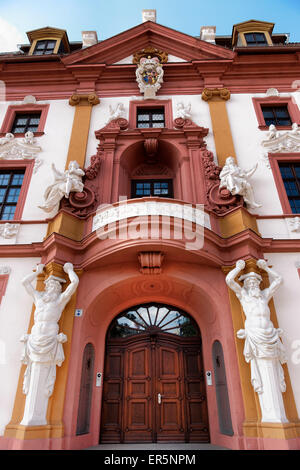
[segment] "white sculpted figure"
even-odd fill
[[[177,105],[177,116],[178,118],[187,119],[191,119],[191,103],[189,103],[186,105],[185,106],[183,102],[178,102]]]
[[[297,123],[293,123],[292,126],[292,130],[290,132],[291,135],[294,135],[299,136],[300,134],[300,129]]]
[[[299,232],[300,234],[300,217],[297,216],[291,219],[288,219],[288,223],[291,231],[294,232]]]
[[[109,117],[107,121],[107,123],[111,122],[113,120],[120,118],[126,118],[126,114],[124,104],[122,103],[117,103],[117,104],[114,109],[110,104],[109,107]]]
[[[36,291],[31,283],[36,280],[37,276],[43,272],[44,264],[39,264],[35,272],[25,277],[22,282],[27,292],[32,298],[35,304],[34,323],[30,334],[26,334],[20,339],[24,344],[23,354],[21,360],[27,367],[24,375],[23,388],[23,392],[27,395],[24,414],[21,424],[28,425],[40,425],[47,424],[46,415],[49,398],[52,394],[56,378],[56,366],[61,366],[64,360],[64,355],[62,343],[67,342],[67,336],[59,332],[58,322],[65,307],[74,293],[78,285],[79,281],[78,277],[74,271],[71,263],[64,264],[64,271],[68,274],[70,281],[69,285],[63,293],[61,283],[66,281],[51,275],[45,282],[45,291]]]
[[[219,176],[221,181],[220,184],[220,188],[224,187],[229,190],[232,195],[241,195],[248,207],[253,209],[256,208],[261,207],[261,205],[255,202],[254,197],[252,186],[248,180],[253,174],[256,170],[258,165],[257,164],[250,170],[246,171],[242,169],[235,163],[235,159],[231,156],[226,159],[225,164],[221,171]]]
[[[44,194],[45,204],[42,206],[38,206],[46,212],[50,212],[55,209],[58,209],[59,204],[62,198],[64,197],[68,198],[71,191],[72,192],[82,192],[84,185],[82,182],[82,178],[85,174],[76,161],[71,161],[68,166],[68,170],[65,170],[63,174],[57,170],[54,164],[52,164],[52,168],[54,175],[55,181],[49,186],[48,186]]]
[[[23,141],[26,144],[30,144],[30,145],[34,144],[36,140],[34,136],[34,133],[30,131],[26,132],[24,136]]]
[[[239,280],[244,282],[242,287],[235,281],[235,277],[244,269],[246,263],[242,260],[238,260],[234,269],[230,271],[226,277],[226,283],[235,293],[241,304],[246,317],[244,328],[237,332],[237,338],[245,339],[244,354],[246,362],[250,362],[251,368],[251,382],[255,391],[259,394],[260,403],[262,412],[262,421],[277,422],[287,422],[282,398],[282,394],[286,389],[283,369],[281,365],[286,362],[286,356],[285,349],[280,339],[282,332],[281,328],[276,329],[270,319],[270,310],[268,304],[273,295],[282,282],[282,277],[272,269],[268,267],[266,260],[258,260],[256,264],[260,268],[264,270],[269,274],[271,282],[269,287],[261,290],[260,285],[262,278],[259,274],[253,272],[240,276]]]
[[[279,137],[279,131],[278,133],[274,124],[271,124],[269,127],[269,131],[267,133],[267,139],[270,140],[275,139]]]
[[[140,63],[136,70],[136,79],[141,93],[144,93],[144,97],[147,99],[155,98],[156,93],[160,88],[163,82],[163,78],[164,72],[162,66],[159,61],[158,57],[149,57],[147,58],[143,57],[140,59]]]
[[[0,145],[4,145],[10,142],[14,139],[14,134],[10,133],[6,133],[5,137],[0,138]]]
[[[0,225],[0,236],[7,239],[10,238],[12,238],[16,236],[20,227],[20,224],[16,224],[6,223]]]

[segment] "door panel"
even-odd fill
[[[152,441],[152,391],[150,347],[148,342],[142,341],[128,346],[125,352],[125,376],[124,393],[125,397],[124,416],[124,442],[129,442],[142,440],[143,442]]]
[[[110,340],[111,344],[107,346],[107,355],[104,382],[101,436],[101,442],[131,442],[184,441],[209,442],[208,421],[200,338],[183,338],[164,333],[150,334],[140,334],[134,337]]]
[[[184,361],[185,391],[186,421],[188,440],[198,442],[207,442],[208,438],[208,420],[206,396],[204,377],[201,350],[198,345],[185,346],[184,353],[183,357]]]
[[[103,390],[102,409],[101,431],[102,441],[105,442],[120,442],[122,439],[122,408],[123,386],[123,352],[117,348],[112,346],[107,348],[107,356],[104,374]]]
[[[157,441],[174,439],[180,441],[184,441],[183,412],[182,387],[180,373],[180,350],[177,344],[171,345],[167,345],[158,339],[156,350],[157,378],[157,393],[161,394],[160,403],[157,399]]]

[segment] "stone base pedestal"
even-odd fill
[[[278,359],[271,359],[256,358],[256,363],[261,376],[263,392],[258,394],[262,415],[262,423],[266,422],[273,423],[288,423],[286,416],[282,394],[281,384],[284,384],[283,374],[281,377],[281,366]]]
[[[46,417],[49,397],[49,380],[53,379],[53,375],[56,371],[56,365],[45,363],[33,362],[30,366],[30,381],[28,393],[26,397],[25,408],[23,418],[20,424],[27,426],[36,426],[47,425],[47,421]]]

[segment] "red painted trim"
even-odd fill
[[[54,219],[36,220],[28,220],[14,219],[14,223],[19,224],[27,225],[36,224],[48,224],[50,220],[51,221]],[[0,220],[0,225],[3,224],[7,223],[8,222],[4,220]]]
[[[5,160],[0,162],[0,169],[7,169],[11,170],[18,169],[25,169],[25,172],[23,181],[15,212],[14,217],[14,221],[21,219],[26,199],[27,194],[33,171],[34,164],[35,160]]]
[[[22,105],[12,105],[8,106],[2,125],[0,132],[0,138],[11,132],[12,126],[17,113],[26,113],[37,112],[41,111],[41,115],[39,124],[37,132],[34,133],[35,136],[40,136],[44,134],[44,130],[47,116],[49,108],[49,104],[26,104]],[[13,134],[17,137],[24,137],[24,132],[19,134]]]
[[[291,118],[292,123],[300,124],[300,112],[298,106],[293,98],[294,97],[278,97],[270,96],[272,97],[252,98],[253,103],[258,122],[258,128],[261,130],[269,130],[269,126],[266,126],[261,107],[263,105],[287,105],[288,111]],[[279,130],[287,130],[293,128],[290,126],[275,126]]]
[[[171,100],[158,100],[150,99],[152,100],[143,101],[139,100],[135,101],[130,101],[129,108],[129,128],[133,129],[137,128],[136,121],[137,123],[137,108],[143,108],[147,109],[152,108],[164,108],[165,120],[165,127],[170,129],[174,126],[172,125],[173,121],[172,102]]]
[[[28,62],[28,57],[24,55],[17,63],[14,58],[7,56],[0,56],[0,67],[4,66],[0,76],[6,85],[6,99],[10,101],[23,100],[29,90],[38,100],[67,99],[76,91],[88,88],[97,93],[99,97],[116,97],[137,95],[138,89],[134,76],[135,66],[131,64],[112,65],[115,58],[111,54],[106,58],[100,54],[100,49],[93,49],[103,43],[90,47],[93,51],[93,55],[89,57],[90,62],[94,59],[94,63],[86,63],[82,60],[78,66],[64,64],[61,59],[54,61],[46,61],[39,60]],[[286,48],[286,53],[274,54],[254,54],[243,56],[234,55],[232,59],[213,58],[205,59],[205,54],[197,59],[195,50],[190,46],[188,53],[194,52],[193,61],[177,63],[168,63],[164,65],[164,83],[157,95],[177,95],[188,94],[199,95],[205,86],[225,86],[233,93],[264,93],[270,87],[275,87],[282,93],[292,93],[296,91],[291,85],[299,78],[299,53],[293,49]],[[110,49],[110,53],[114,52],[117,56],[116,61],[135,52],[149,43],[149,37],[141,36],[141,44],[135,43],[133,39],[127,43],[124,38],[124,43],[115,44],[115,50]],[[184,59],[183,52],[184,47],[180,42],[172,43],[172,37],[167,37],[164,42],[164,47],[169,53]],[[163,50],[162,43],[155,46]],[[88,54],[88,50],[84,49],[84,54]],[[107,65],[102,63],[105,58]],[[116,76],[122,78],[116,81]]]
[[[87,235],[82,241],[77,242],[54,232],[42,242],[36,242],[28,244],[0,245],[0,257],[4,258],[17,257],[41,257],[44,264],[51,262],[64,263],[66,259],[74,264],[76,269],[88,268],[96,263],[107,262],[107,257],[115,254],[119,251],[138,247],[139,251],[154,250],[156,245],[158,250],[170,248],[171,252],[175,249],[186,251],[182,240],[157,240],[157,245],[151,240],[133,240],[131,244],[124,240],[99,240],[95,231]],[[208,261],[217,266],[231,266],[239,259],[257,258],[262,257],[264,253],[291,253],[300,251],[300,240],[294,239],[281,240],[269,238],[262,238],[250,229],[244,231],[231,237],[224,239],[212,231],[205,228],[204,233],[205,241],[204,248],[198,252],[193,252],[192,258],[196,263],[196,259]]]
[[[296,214],[292,212],[291,208],[286,192],[279,168],[279,162],[300,162],[300,153],[292,153],[288,154],[284,153],[277,154],[273,153],[269,153],[269,159],[274,179],[284,214],[292,214],[294,217]]]
[[[2,274],[4,275],[0,275],[0,305],[1,303],[3,298],[5,294],[8,281],[9,275],[10,274]]]

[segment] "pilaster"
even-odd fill
[[[65,168],[68,168],[70,161],[76,160],[81,167],[84,168],[85,162],[86,151],[90,125],[90,120],[93,107],[101,102],[95,93],[90,94],[73,94],[69,100],[69,104],[75,107],[75,112],[67,159]]]
[[[75,107],[75,112],[68,153],[65,168],[68,169],[69,163],[75,160],[81,168],[85,167],[86,150],[87,146],[92,108],[101,102],[95,93],[90,94],[74,94],[70,97],[69,102],[70,105]],[[53,232],[62,234],[63,235],[74,240],[80,241],[82,239],[83,231],[83,221],[63,211],[59,211],[57,215],[50,221],[48,226],[47,237]]]
[[[219,165],[223,166],[227,157],[230,156],[236,157],[231,130],[226,107],[226,103],[230,98],[230,91],[226,88],[217,88],[211,89],[205,88],[202,93],[202,99],[208,103],[211,117],[217,157]]]

